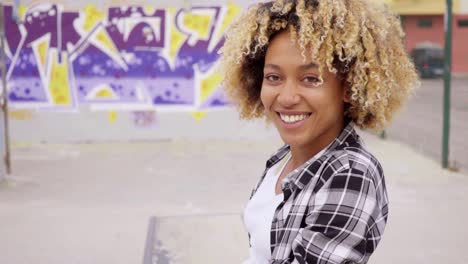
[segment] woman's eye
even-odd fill
[[[280,77],[276,75],[267,75],[263,78],[266,80],[271,82],[275,82],[280,80]]]
[[[303,81],[307,83],[315,83],[319,82],[319,79],[317,77],[313,76],[305,76],[307,77],[303,78]]]

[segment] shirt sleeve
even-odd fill
[[[292,245],[292,263],[322,264],[329,263],[366,263],[370,255],[374,250],[379,241],[387,220],[386,204],[384,209],[380,203],[381,195],[386,195],[382,175],[374,175],[382,173],[380,169],[363,171],[352,168],[348,168],[337,173],[329,178],[310,200],[308,213],[305,218],[305,227],[300,229]]]

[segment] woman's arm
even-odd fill
[[[374,251],[384,231],[388,213],[386,192],[381,168],[378,164],[372,169],[361,170],[354,168],[345,169],[333,175],[311,199],[308,213],[305,219],[306,227],[300,230],[292,245],[292,263],[305,263],[309,264],[322,263],[365,263]]]

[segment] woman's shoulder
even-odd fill
[[[353,188],[360,192],[368,189],[360,187],[364,185],[373,186],[374,194],[378,197],[379,201],[386,197],[385,182],[383,170],[379,161],[363,144],[352,144],[342,148],[333,150],[326,153],[304,170],[311,173],[311,179],[316,177],[316,180],[308,182],[308,187],[315,193],[322,189],[332,189],[335,191],[347,190],[347,188]]]
[[[331,169],[323,171],[329,174],[334,174],[346,172],[352,172],[358,174],[381,178],[383,175],[383,170],[380,162],[376,156],[366,147],[360,137],[356,134],[355,136],[350,138],[338,147],[324,154],[321,158],[325,165]]]

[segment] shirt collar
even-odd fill
[[[283,179],[282,184],[283,189],[285,188],[289,188],[291,183],[301,190],[308,183],[313,175],[309,173],[305,174],[306,169],[307,167],[307,171],[314,173],[318,170],[321,165],[321,162],[316,162],[317,160],[335,150],[342,149],[346,142],[350,136],[354,137],[358,136],[354,128],[354,122],[350,120],[341,132],[326,148],[322,155],[313,157],[297,168],[290,173]],[[290,145],[285,145],[281,148],[268,160],[266,166],[268,170],[270,168],[280,160],[290,151]]]

